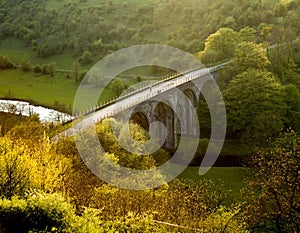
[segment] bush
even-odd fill
[[[4,199],[0,200],[0,230],[10,232],[26,233],[29,232],[72,232],[80,233],[117,232],[166,232],[162,226],[156,225],[153,221],[152,216],[141,216],[130,213],[124,218],[120,218],[113,221],[103,221],[99,210],[90,208],[83,208],[83,210],[76,210],[74,206],[59,195],[57,194],[48,194],[32,192],[27,195],[23,200],[15,197],[11,200]]]
[[[0,201],[0,225],[9,232],[27,233],[31,231],[38,232],[92,232],[101,232],[101,225],[102,221],[99,217],[99,211],[87,208],[82,211],[80,215],[76,214],[76,210],[74,206],[57,194],[30,193],[23,199],[19,199],[15,197],[11,200],[4,199]]]
[[[34,73],[42,73],[42,69],[43,70],[41,66],[39,65],[35,65],[33,69]]]
[[[23,59],[20,65],[20,69],[25,72],[29,72],[31,67],[31,64],[29,60],[28,59],[24,59],[24,61]]]
[[[8,56],[0,56],[0,69],[11,69],[16,67],[14,63],[12,62]]]
[[[28,120],[27,121],[11,129],[7,136],[0,138],[0,197],[11,198],[15,195],[24,196],[27,190],[34,189],[38,189],[47,192],[63,191],[64,189],[65,174],[70,170],[70,160],[58,154],[53,150],[49,141],[46,137],[39,139],[39,135],[44,133],[43,132],[39,124]]]
[[[74,219],[75,211],[72,205],[62,199],[59,195],[53,194],[30,193],[32,194],[27,195],[25,199],[19,199],[15,197],[10,200],[4,199],[0,201],[0,225],[10,232],[17,232],[40,231],[54,231],[56,228],[56,232],[66,228],[70,227],[72,218]]]
[[[93,61],[91,53],[88,51],[84,51],[82,55],[79,59],[79,61],[82,65],[86,65],[91,63]]]

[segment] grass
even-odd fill
[[[2,70],[0,73],[0,96],[4,97],[22,99],[26,100],[30,100],[37,104],[45,106],[53,106],[55,101],[68,105],[72,105],[78,84],[75,83],[74,80],[66,79],[63,74],[59,74],[53,78],[48,75],[44,75],[36,77],[34,73],[29,72],[27,73],[17,70]]]
[[[246,168],[236,167],[212,167],[205,175],[201,176],[198,174],[199,170],[199,167],[188,167],[180,174],[179,179],[189,179],[197,181],[203,179],[210,179],[214,181],[218,185],[224,185],[224,190],[229,192],[228,200],[225,202],[230,203],[234,201],[234,200],[238,198],[240,194],[240,190],[246,187],[245,180],[250,175],[250,170]]]
[[[20,63],[23,59],[27,59],[31,60],[35,53],[30,48],[26,47],[24,43],[21,40],[11,37],[8,38],[0,41],[0,55],[8,55],[12,61],[16,63]]]
[[[56,72],[55,77],[51,77],[48,75],[38,75],[32,72],[23,72],[17,69],[13,69],[11,70],[0,70],[0,98],[4,98],[26,100],[35,104],[53,108],[59,110],[64,110],[64,108],[71,110],[72,109],[74,100],[79,84],[74,81],[74,79],[66,79],[66,73],[60,72]],[[79,110],[85,110],[95,104],[90,102],[90,98],[86,98],[86,96],[97,96],[100,94],[98,89],[91,85],[83,85],[82,88],[84,94],[83,98],[79,99],[77,106],[81,106]],[[111,89],[105,88],[98,102],[102,102],[113,99],[114,95]],[[123,80],[124,83],[130,86],[134,84],[133,78]]]
[[[62,104],[69,108],[72,107],[75,95],[78,88],[78,84],[72,79],[66,79],[64,73],[58,73],[55,77],[51,77],[48,75],[42,75],[37,77],[36,74],[30,72],[26,73],[18,70],[2,70],[0,73],[0,97],[5,97],[13,99],[15,98],[30,101],[37,105],[52,107],[57,107],[55,103]],[[81,103],[83,109],[89,106],[88,100],[82,100]],[[88,88],[87,91],[91,94],[96,94],[96,90],[92,88]],[[112,94],[107,92],[103,97],[103,99],[108,98]]]

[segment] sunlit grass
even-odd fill
[[[62,104],[64,104],[67,108],[71,109],[73,104],[77,89],[79,84],[74,81],[74,79],[66,79],[66,73],[57,73],[54,78],[48,75],[44,75],[36,76],[36,74],[30,72],[26,73],[22,72],[18,70],[2,70],[0,73],[0,98],[3,97],[20,99],[25,100],[32,101],[36,104],[55,108],[55,102]],[[101,100],[104,101],[112,98],[113,95],[110,89],[105,89],[102,96],[101,95]],[[80,106],[84,109],[89,108],[91,103],[87,99],[83,99],[80,103]],[[98,90],[90,86],[87,90],[87,96],[92,95],[97,95]]]
[[[205,179],[210,179],[216,183],[216,184],[224,187],[224,192],[228,192],[230,194],[226,202],[229,203],[233,202],[238,198],[240,194],[240,190],[246,187],[245,181],[250,174],[250,170],[248,168],[236,167],[212,167],[205,175],[201,176],[199,174],[199,167],[188,167],[180,174],[179,178],[184,180],[185,179],[190,179],[195,181]]]

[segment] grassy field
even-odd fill
[[[55,101],[68,105],[72,105],[78,84],[75,83],[74,80],[67,79],[61,74],[53,78],[48,75],[44,75],[36,77],[34,73],[29,72],[25,73],[18,70],[2,70],[0,73],[0,96],[4,97],[22,99],[27,100],[31,100],[38,104],[46,106],[53,106]]]
[[[226,201],[226,203],[229,203],[235,199],[240,195],[240,190],[246,187],[245,180],[249,176],[250,172],[249,169],[245,168],[237,167],[214,167],[209,170],[205,175],[201,176],[198,174],[199,170],[199,167],[187,167],[179,177],[181,179],[191,179],[197,181],[197,180],[206,179],[210,179],[214,181],[218,185],[223,185],[224,189],[225,192],[229,192],[230,195]]]
[[[20,99],[30,101],[37,105],[52,107],[57,109],[56,103],[65,105],[69,109],[72,107],[75,95],[79,84],[74,81],[74,79],[66,79],[66,73],[57,73],[54,78],[47,75],[42,75],[38,76],[31,72],[25,73],[16,69],[14,70],[0,70],[0,98],[6,97],[12,99]],[[100,101],[104,101],[112,98],[113,94],[111,90],[108,87],[103,93]],[[86,93],[93,96],[99,94],[97,89],[90,86],[86,86]],[[88,99],[82,99],[80,102],[80,107],[81,105],[83,110],[90,106],[90,103]]]
[[[23,59],[27,59],[31,60],[35,55],[35,52],[30,49],[31,48],[25,47],[25,45],[21,40],[11,37],[0,41],[0,55],[8,55],[12,61],[16,63],[20,63]]]

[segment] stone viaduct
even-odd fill
[[[203,68],[185,73],[149,86],[143,89],[111,102],[104,106],[96,107],[81,117],[81,121],[55,137],[54,140],[61,135],[66,136],[72,136],[76,134],[80,131],[89,127],[95,123],[109,117],[113,117],[117,119],[131,120],[141,125],[144,129],[149,130],[149,126],[154,122],[161,122],[162,124],[157,125],[155,130],[155,138],[163,138],[163,134],[167,135],[162,145],[169,150],[175,150],[178,144],[178,139],[183,136],[196,137],[199,135],[198,118],[197,111],[201,94],[204,95],[206,101],[213,103],[213,99],[209,99],[213,89],[209,87],[210,83],[216,86],[215,79],[219,77],[219,72],[227,63],[208,68]],[[77,118],[72,121],[76,122]]]

